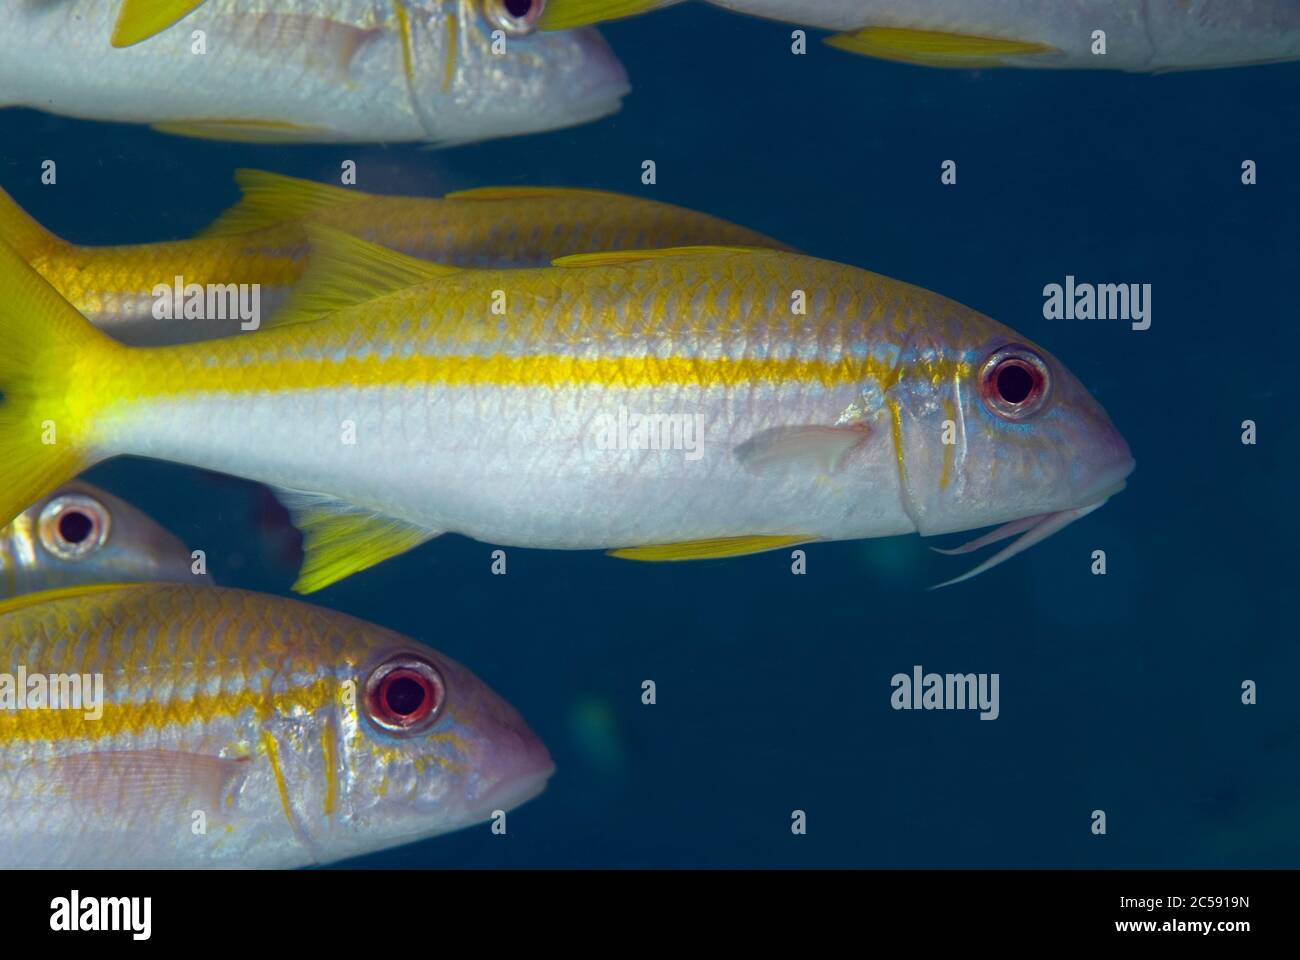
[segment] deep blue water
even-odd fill
[[[332,182],[344,158],[358,161],[362,190],[418,194],[509,182],[622,190],[723,215],[812,253],[922,285],[994,316],[1059,355],[1108,410],[1139,461],[1127,489],[1100,511],[975,581],[932,594],[922,588],[967,568],[916,537],[810,546],[808,575],[791,577],[784,553],[690,565],[631,565],[595,554],[511,550],[508,576],[489,576],[487,546],[450,535],[314,596],[314,601],[411,634],[463,661],[519,708],[554,753],[559,770],[546,794],[511,815],[507,838],[476,829],[351,862],[369,866],[438,867],[569,866],[1300,866],[1300,657],[1296,645],[1297,267],[1300,262],[1300,64],[1146,77],[1107,72],[937,71],[867,60],[813,45],[805,58],[788,55],[789,28],[693,5],[605,28],[635,85],[620,115],[576,130],[439,151],[402,147],[272,147],[216,144],[14,110],[0,112],[0,185],[48,228],[77,243],[125,243],[187,237],[238,198],[231,172],[244,165]],[[132,501],[207,554],[221,584],[285,593],[295,574],[296,538],[279,506],[257,485],[165,464],[120,460],[97,467],[89,478]],[[981,723],[973,713],[892,711],[890,677],[917,664],[939,671],[1000,673],[1001,718]],[[1142,333],[1119,321],[1044,321],[1042,288],[1070,274],[1087,281],[1152,283],[1153,324]],[[58,187],[39,185],[40,160],[58,161]],[[940,186],[939,163],[958,161],[958,186]],[[1090,552],[1107,551],[1108,575],[1090,575]],[[808,835],[791,835],[791,810],[807,811]],[[1258,162],[1258,185],[1240,184],[1242,160]],[[1240,703],[1242,681],[1259,682],[1259,704]],[[640,184],[642,160],[657,161],[658,185]],[[1240,443],[1242,420],[1258,422],[1258,445]],[[1107,836],[1092,836],[1089,815],[1106,810]],[[641,705],[642,680],[657,682],[658,704]]]

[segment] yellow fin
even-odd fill
[[[446,194],[443,199],[448,200],[481,201],[509,200],[536,198],[561,199],[579,197],[617,197],[621,195],[603,191],[569,188],[528,186],[503,186],[474,188]]]
[[[152,124],[152,129],[163,133],[200,139],[250,143],[315,143],[327,138],[325,129],[271,120],[211,118],[213,119],[165,121]]]
[[[330,185],[268,172],[241,168],[235,171],[235,180],[243,195],[241,200],[222,214],[196,236],[202,238],[235,235],[298,220],[313,212],[369,198],[369,194],[343,187]]]
[[[109,352],[126,349],[95,328],[8,245],[0,241],[0,387],[0,525],[6,525],[31,504],[80,472],[88,464],[87,441],[82,433],[93,411],[77,377],[87,370],[102,369]],[[115,398],[107,396],[95,399],[106,404]]]
[[[312,321],[342,309],[463,270],[459,268],[417,259],[352,236],[335,228],[309,223],[304,226],[310,245],[307,268],[287,302],[262,327],[267,328]]]
[[[540,29],[547,30],[569,29],[596,23],[633,16],[671,5],[679,0],[549,0],[538,23]]]
[[[756,247],[742,247],[699,245],[655,249],[610,251],[567,255],[553,260],[552,267],[587,267],[604,266],[667,258],[745,253],[773,253],[771,249]]]
[[[757,553],[806,542],[817,538],[804,535],[758,535],[738,537],[709,539],[671,544],[624,548],[609,551],[609,555],[623,559],[654,562],[726,558]]]
[[[4,191],[0,189],[0,239],[10,245],[20,256],[29,261],[37,255],[68,244],[54,236],[29,215]]]
[[[927,66],[967,68],[1005,66],[1004,57],[1057,52],[1057,48],[1046,44],[1008,39],[919,30],[881,27],[869,27],[855,32],[835,34],[824,41],[832,47],[863,55]]]
[[[276,492],[303,536],[304,562],[292,590],[302,594],[311,593],[413,548],[440,535],[441,531],[433,531],[396,519],[367,511],[330,496],[277,488]]]
[[[111,39],[112,46],[120,48],[132,45],[157,34],[187,15],[202,4],[205,0],[123,0]]]

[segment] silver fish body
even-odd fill
[[[621,66],[594,30],[508,36],[485,15],[481,0],[257,0],[209,0],[178,24],[135,45],[119,49],[110,43],[119,5],[109,0],[21,0],[0,5],[0,106],[25,106],[80,118],[155,124],[168,131],[210,138],[267,142],[463,142],[548,130],[593,120],[616,110],[628,86]]]

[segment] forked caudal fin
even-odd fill
[[[84,433],[94,396],[76,387],[87,370],[95,368],[99,358],[126,349],[98,331],[8,245],[0,241],[0,387],[0,525],[10,523],[21,511],[90,465]]]
[[[968,543],[953,549],[931,548],[946,555],[961,555],[1018,534],[1023,534],[1015,541],[965,574],[927,588],[935,590],[971,579],[1049,537],[1071,523],[1103,506],[1112,494],[1108,494],[1096,502],[1086,506],[1012,521]]]

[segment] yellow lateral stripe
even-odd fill
[[[102,719],[94,721],[85,719],[82,710],[46,710],[0,711],[0,743],[23,742],[55,742],[80,739],[99,740],[124,735],[138,735],[146,731],[210,722],[215,719],[234,717],[244,710],[254,710],[259,716],[313,713],[332,703],[333,684],[320,679],[310,686],[270,695],[255,690],[195,696],[192,700],[138,703],[104,703]]]
[[[262,730],[260,740],[270,763],[285,816],[292,829],[297,830],[291,807],[285,780],[279,759],[278,744],[269,731]]]
[[[846,358],[836,361],[665,357],[621,357],[593,359],[551,355],[516,357],[498,355],[468,356],[360,357],[338,361],[313,358],[263,363],[245,355],[239,367],[207,363],[154,365],[131,363],[133,356],[106,382],[113,382],[118,396],[124,400],[203,393],[258,393],[316,389],[437,384],[452,387],[477,386],[544,387],[597,386],[628,389],[673,386],[711,387],[761,383],[836,386],[874,381],[888,389],[907,372],[901,368],[868,358]],[[927,360],[923,368],[928,377],[951,378],[970,364],[944,360]],[[103,400],[88,405],[91,411],[101,405]]]

